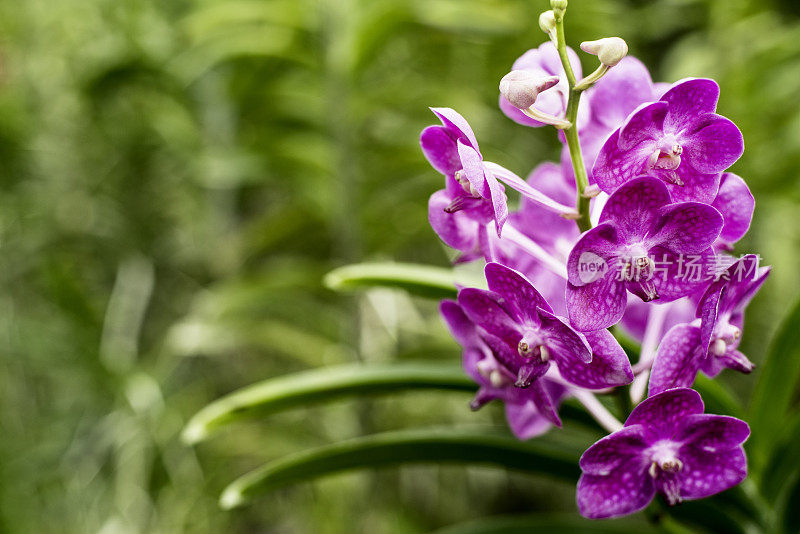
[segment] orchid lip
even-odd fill
[[[648,471],[649,475],[653,478],[657,478],[660,472],[667,473],[675,473],[681,471],[683,467],[683,463],[679,459],[675,458],[673,459],[660,462],[654,461],[652,462]]]
[[[469,404],[471,410],[476,411],[486,404],[492,400],[491,394],[481,387]]]
[[[741,330],[737,327],[731,324],[727,324],[721,328],[720,336],[719,334],[718,338],[729,344],[735,343],[741,336]]]
[[[668,183],[682,188],[685,184],[675,172],[670,171],[662,173],[662,178]]]
[[[442,210],[448,214],[452,214],[466,209],[475,207],[480,204],[475,202],[481,199],[481,197],[477,197],[461,195],[454,198],[449,205],[448,205]]]
[[[628,282],[633,284],[639,290],[635,293],[645,302],[650,302],[654,300],[658,300],[660,297],[656,288],[654,284],[649,280],[638,280],[640,281]]]
[[[660,483],[660,489],[670,506],[683,502],[682,500],[679,483],[673,475],[682,470],[683,464],[677,457],[671,455],[663,459],[653,460],[648,471],[649,475],[655,480],[659,479]]]
[[[519,370],[516,382],[513,384],[517,387],[522,388],[526,388],[530,386],[534,381],[533,377],[536,370],[536,365],[526,364],[521,366]]]
[[[681,156],[683,152],[683,147],[673,138],[669,138],[663,140],[649,157],[647,163],[647,168],[668,171],[674,171],[681,165]],[[668,181],[677,185],[683,185],[681,180],[672,173],[668,173]]]
[[[467,197],[459,196],[454,199],[449,205],[444,208],[444,211],[451,214],[463,210],[465,207]]]
[[[640,245],[630,247],[629,255],[622,265],[621,275],[623,280],[637,282],[644,280],[648,280],[652,278],[654,265],[652,261],[648,256],[646,250]]]
[[[519,388],[525,388],[529,387],[532,382],[529,377],[521,376],[519,377],[518,377],[514,385]],[[522,372],[519,373],[522,374]]]

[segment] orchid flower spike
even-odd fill
[[[535,73],[527,70],[512,70],[501,79],[499,86],[500,93],[513,105],[522,110],[529,108],[535,103],[536,99],[540,93],[557,85],[559,81],[559,76],[539,76]]]
[[[610,37],[592,41],[588,41],[581,43],[580,47],[583,51],[598,57],[602,65],[608,67],[612,67],[618,64],[628,53],[628,47],[625,41],[618,37]]]

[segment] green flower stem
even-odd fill
[[[588,184],[588,176],[582,155],[576,121],[582,89],[576,88],[576,78],[571,66],[567,53],[563,20],[563,14],[556,10],[555,14],[556,26],[556,46],[568,81],[569,93],[565,119],[570,123],[569,127],[563,129],[567,142],[576,180],[577,192],[577,210],[580,216],[576,221],[582,233],[592,227],[589,218],[589,200],[583,194]]]
[[[575,89],[582,91],[589,89],[591,87],[605,75],[609,68],[608,66],[601,64],[594,72],[587,76],[577,83]]]

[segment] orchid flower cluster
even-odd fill
[[[644,64],[627,54],[627,44],[617,36],[580,44],[582,50],[599,58],[598,70],[582,78],[579,56],[565,45],[563,20],[567,1],[555,0],[538,21],[550,40],[524,53],[500,83],[499,107],[513,122],[530,127],[555,126],[564,147],[559,162],[541,162],[526,179],[483,157],[476,136],[465,118],[450,108],[431,108],[440,123],[423,130],[420,141],[425,157],[444,177],[446,186],[429,197],[429,222],[442,241],[457,252],[455,262],[485,261],[486,288],[460,287],[457,301],[442,301],[440,311],[455,339],[463,346],[463,368],[480,386],[471,406],[474,410],[493,400],[503,401],[510,430],[523,441],[561,424],[557,408],[566,397],[575,397],[610,434],[589,447],[581,457],[577,501],[580,512],[587,518],[617,517],[643,509],[658,493],[671,505],[716,494],[741,482],[748,472],[742,444],[750,434],[748,424],[732,417],[706,414],[700,395],[691,388],[699,371],[712,378],[726,368],[749,374],[754,365],[739,350],[745,308],[770,273],[755,255],[732,257],[733,245],[748,231],[755,202],[743,178],[726,171],[743,153],[743,137],[734,123],[715,112],[720,88],[712,79],[690,78],[672,84],[654,83]],[[611,393],[627,395],[637,405],[622,424],[595,395]],[[623,335],[642,343],[639,360],[632,365],[617,338]],[[508,209],[508,188],[521,194],[518,210]]]

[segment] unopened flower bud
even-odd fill
[[[540,14],[539,19],[539,25],[543,32],[547,34],[552,38],[555,36],[556,28],[556,24],[554,12],[551,9]]]
[[[566,9],[568,4],[568,0],[551,0],[550,3],[553,10],[556,15],[563,15]]]
[[[591,54],[596,55],[602,64],[608,67],[613,67],[627,55],[628,47],[625,41],[618,37],[610,37],[593,41],[589,41],[581,43],[580,48],[584,51]]]
[[[499,89],[502,96],[506,98],[511,104],[520,109],[527,109],[535,103],[536,99],[541,92],[555,86],[559,81],[558,76],[543,77],[529,71],[523,70],[514,70],[503,77],[499,85]]]

